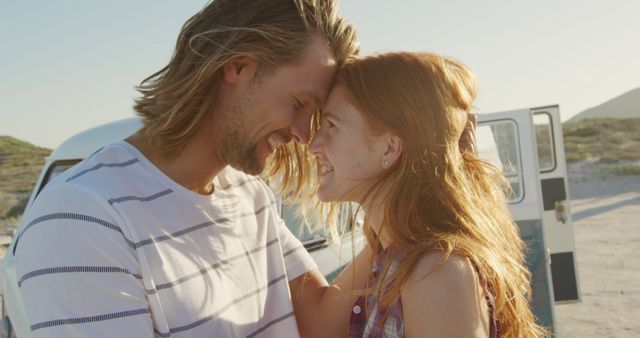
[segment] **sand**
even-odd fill
[[[640,337],[640,176],[630,176],[617,178],[595,179],[582,182],[570,182],[571,203],[578,270],[578,274],[582,297],[582,303],[556,305],[556,323],[559,337]]]

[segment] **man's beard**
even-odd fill
[[[240,97],[234,102],[230,110],[230,114],[223,119],[225,125],[220,134],[220,144],[222,149],[222,153],[228,164],[232,167],[251,175],[255,175],[259,174],[263,171],[264,167],[256,156],[257,143],[251,143],[248,129],[250,119],[252,114],[256,114],[254,100],[257,87],[252,86]],[[255,115],[253,119],[255,122]]]
[[[259,174],[263,171],[264,167],[256,157],[256,145],[248,143],[245,135],[242,134],[237,130],[228,129],[224,132],[223,132],[221,145],[224,156],[230,166],[236,169],[251,175],[255,175]]]
[[[251,143],[250,139],[249,126],[259,120],[256,115],[257,104],[255,103],[257,94],[263,89],[265,80],[272,75],[272,71],[261,67],[255,73],[250,85],[240,97],[237,97],[230,110],[230,114],[224,118],[225,128],[222,128],[220,143],[222,147],[222,153],[228,164],[235,169],[239,170],[251,175],[258,175],[264,170],[264,166],[257,157],[256,151],[257,143]]]

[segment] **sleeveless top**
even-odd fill
[[[349,333],[348,338],[399,338],[404,337],[403,312],[401,299],[399,298],[388,308],[384,308],[379,302],[377,291],[368,295],[359,297],[353,306],[350,318]],[[372,265],[372,280],[375,282],[384,271],[388,260],[392,259],[385,275],[390,276],[395,272],[405,254],[398,254],[394,257],[390,257],[390,250],[383,250],[375,259]],[[490,313],[490,323],[489,338],[499,338],[499,326],[493,310],[495,307],[495,299],[490,286],[488,286],[486,298]]]

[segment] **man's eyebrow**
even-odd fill
[[[322,101],[317,93],[316,93],[312,91],[305,91],[305,94],[310,97],[311,97],[317,107],[323,106],[322,105]]]

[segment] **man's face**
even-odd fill
[[[266,158],[273,153],[277,145],[287,143],[291,140],[302,143],[309,142],[310,121],[313,114],[323,103],[328,93],[336,68],[334,55],[325,38],[315,37],[299,61],[281,66],[269,72],[257,68],[251,80],[243,87],[238,89],[227,113],[220,122],[223,126],[220,130],[222,153],[227,163],[237,169],[253,175],[259,174],[265,167]]]

